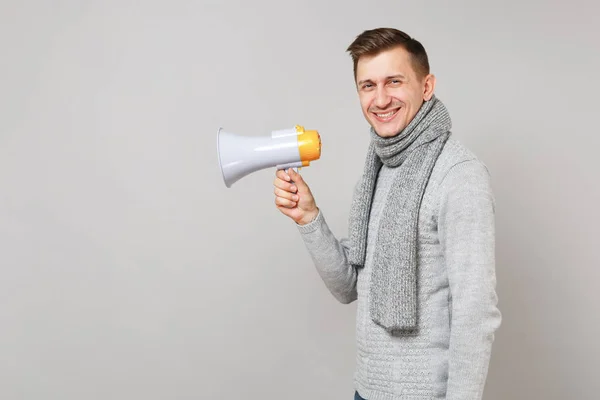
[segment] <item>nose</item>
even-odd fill
[[[377,90],[375,100],[375,104],[378,108],[382,109],[386,108],[389,104],[391,100],[391,98],[384,87],[379,87]]]

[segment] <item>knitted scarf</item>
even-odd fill
[[[430,100],[425,101],[415,116],[403,130],[393,137],[383,138],[370,129],[371,140],[368,150],[362,178],[359,182],[353,198],[349,221],[349,234],[351,242],[348,262],[359,267],[364,265],[366,253],[367,230],[372,198],[378,173],[382,165],[398,168],[383,211],[375,245],[370,293],[370,314],[373,321],[389,331],[414,330],[417,326],[417,238],[418,218],[421,201],[433,167],[450,134],[451,122],[450,117],[443,103],[434,96]]]

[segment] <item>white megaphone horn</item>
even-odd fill
[[[220,128],[217,133],[217,150],[220,167],[225,185],[229,188],[234,183],[245,176],[256,171],[273,167],[278,169],[297,168],[309,166],[311,161],[319,159],[321,155],[321,139],[319,133],[314,130],[306,130],[301,126],[297,125],[293,128],[273,131],[270,136],[254,137],[242,136],[227,132]]]

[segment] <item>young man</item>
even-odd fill
[[[345,304],[357,300],[355,399],[380,400],[417,399],[480,400],[483,394],[494,336],[501,322],[496,293],[494,199],[486,166],[472,153],[451,136],[451,121],[447,109],[434,94],[435,77],[430,73],[427,54],[419,42],[399,30],[382,28],[362,32],[348,48],[354,62],[354,77],[363,113],[370,126],[370,142],[362,175],[355,189],[349,221],[349,236],[339,240],[333,235],[306,182],[293,170],[277,172],[274,182],[277,208],[295,222],[322,279],[335,298]]]

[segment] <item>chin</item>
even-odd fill
[[[375,131],[379,136],[384,137],[392,137],[398,134],[400,130],[396,130],[388,128],[375,128]]]
[[[404,125],[400,124],[382,124],[376,121],[372,121],[372,126],[374,130],[379,136],[384,137],[392,137],[397,135],[404,129]]]

